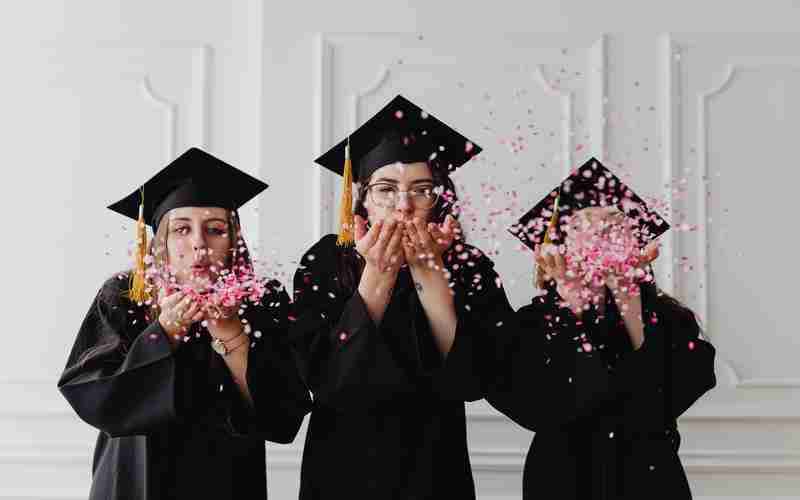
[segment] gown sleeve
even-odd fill
[[[487,399],[491,405],[523,427],[538,432],[545,429],[561,427],[596,409],[601,403],[602,396],[609,391],[610,379],[602,358],[590,350],[585,350],[579,331],[581,324],[568,309],[554,307],[545,296],[534,297],[530,304],[519,309],[496,338],[494,349],[495,355],[495,375]]]
[[[494,338],[513,317],[514,313],[493,263],[486,255],[475,247],[460,244],[444,256],[445,265],[450,273],[457,321],[454,343],[446,357],[438,357],[431,373],[431,379],[434,389],[441,398],[465,401],[474,401],[485,397],[495,361],[491,355]],[[418,316],[422,316],[417,322],[428,335],[432,335],[420,304]]]
[[[293,441],[301,425],[304,415],[310,411],[311,401],[308,390],[300,377],[294,355],[291,349],[288,336],[290,305],[289,296],[279,282],[271,282],[265,295],[259,305],[248,307],[245,317],[251,328],[246,378],[253,404],[246,403],[232,379],[227,377],[231,399],[230,425],[234,435],[267,440],[279,443],[289,443]]]
[[[122,276],[109,279],[99,291],[81,325],[64,371],[58,382],[59,390],[82,420],[113,437],[146,434],[191,413],[206,395],[200,383],[196,387],[180,361],[180,349],[174,350],[158,320],[148,322],[138,307],[123,296],[128,281]]]
[[[336,235],[327,235],[305,253],[294,276],[293,324],[290,329],[291,342],[297,354],[302,377],[314,395],[315,403],[339,410],[351,408],[370,408],[416,392],[416,385],[400,350],[388,341],[387,329],[391,328],[391,317],[397,314],[402,305],[394,301],[390,302],[380,326],[376,326],[370,317],[365,303],[357,291],[349,295],[337,284],[337,273],[339,250],[336,246]]]
[[[592,340],[592,330],[614,327],[612,318],[598,325],[579,321],[569,309],[558,307],[545,296],[535,298],[531,305],[521,308],[496,345],[498,362],[495,383],[490,392],[489,402],[500,411],[524,427],[536,431],[548,428],[561,428],[593,414],[606,405],[634,398],[648,391],[665,390],[673,418],[681,413],[715,384],[713,369],[714,348],[699,337],[697,323],[661,307],[654,291],[643,292],[643,317],[645,321],[645,343],[637,350],[627,350],[617,362],[611,362]],[[652,320],[657,309],[657,321]]]
[[[643,320],[645,324],[644,342],[638,350],[630,350],[623,355],[615,369],[616,389],[622,397],[633,397],[646,392],[657,391],[665,393],[667,418],[674,419],[681,415],[705,393],[715,387],[716,381],[714,370],[715,348],[701,336],[700,328],[694,316],[690,311],[675,306],[671,299],[660,295],[654,286],[642,286]]]

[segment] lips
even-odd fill
[[[193,273],[205,273],[209,272],[209,267],[211,267],[207,264],[193,264],[191,268]]]

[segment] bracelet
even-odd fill
[[[241,331],[238,334],[231,338],[226,340],[222,340],[218,338],[214,337],[211,346],[214,351],[223,356],[227,356],[231,352],[242,345],[247,342],[242,342],[233,348],[229,348],[226,346],[226,342],[229,342],[238,338],[245,334],[245,328],[243,324]]]
[[[247,344],[249,341],[249,339],[245,339],[245,340],[232,348],[228,349],[227,352],[229,354],[236,350],[242,346]]]

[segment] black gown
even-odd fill
[[[681,441],[675,420],[716,383],[713,365],[715,351],[712,345],[699,337],[699,328],[693,317],[669,307],[653,286],[642,286],[642,305],[646,339],[638,350],[633,349],[619,313],[609,292],[604,319],[598,320],[596,314],[587,313],[581,322],[568,308],[560,307],[553,291],[533,299],[531,304],[520,309],[497,345],[498,378],[487,399],[497,409],[524,427],[535,432],[526,460],[523,479],[523,498],[596,499],[691,499],[690,489],[677,453]]]
[[[489,339],[499,327],[498,321],[512,311],[489,258],[473,247],[464,244],[460,252],[454,249],[444,255],[445,266],[451,271],[457,319],[456,337],[451,350],[444,361],[435,345],[427,319],[407,270],[402,268],[380,326],[375,326],[359,293],[340,285],[336,271],[343,251],[336,246],[336,235],[325,236],[306,253],[294,278],[294,306],[296,319],[290,334],[300,360],[301,371],[315,396],[303,456],[300,493],[301,500],[356,498],[395,499],[471,499],[476,497],[467,447],[464,402],[482,398],[485,393],[485,377],[490,366],[483,352],[492,345]]]
[[[299,377],[287,339],[288,296],[278,282],[272,283],[261,304],[249,306],[244,315],[258,334],[252,333],[246,378],[272,381],[260,390],[249,385],[257,406],[251,409],[242,398],[222,358],[210,349],[208,332],[196,326],[190,331],[189,341],[172,348],[158,320],[148,321],[146,310],[123,297],[128,281],[125,275],[108,280],[99,292],[83,322],[58,387],[80,418],[100,430],[95,448],[90,499],[131,499],[138,500],[206,498],[240,500],[266,498],[265,440],[287,443],[293,440],[310,405],[309,396]]]

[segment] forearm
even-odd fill
[[[362,274],[358,288],[358,292],[362,298],[366,306],[371,319],[377,325],[379,325],[388,306],[397,277],[397,271],[382,272],[367,263]]]
[[[425,268],[411,267],[411,273],[417,293],[430,325],[434,340],[440,352],[445,356],[449,353],[454,341],[457,322],[454,299],[444,272],[441,260],[434,268],[427,267]]]
[[[253,406],[253,400],[247,382],[247,369],[249,357],[249,341],[245,340],[244,345],[235,349],[223,358],[240,393],[249,405]]]
[[[213,337],[224,341],[227,351],[227,355],[221,355],[240,393],[250,406],[253,402],[247,382],[247,370],[249,354],[250,341],[245,330],[245,326],[238,317],[234,317],[222,320],[210,320],[209,327],[210,333]]]

